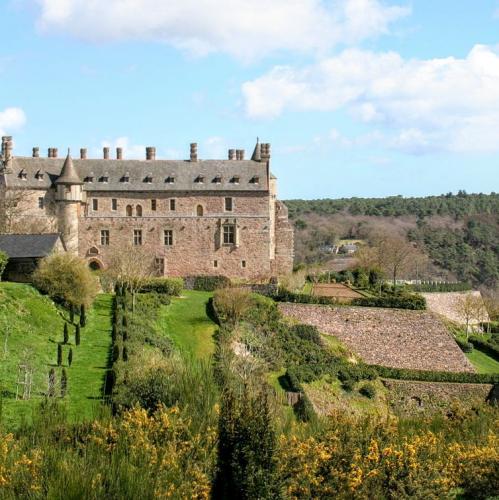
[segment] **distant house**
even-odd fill
[[[340,249],[340,253],[346,254],[350,255],[355,253],[358,249],[358,247],[356,244],[350,243],[352,244],[346,244],[341,246]]]
[[[3,275],[3,279],[8,281],[29,282],[32,274],[41,259],[54,252],[63,252],[67,250],[59,234],[10,234],[0,235],[0,250],[6,253],[9,257],[8,263]]]

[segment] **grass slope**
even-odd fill
[[[159,321],[162,328],[180,351],[200,359],[210,356],[214,351],[214,346],[213,335],[217,326],[207,314],[207,305],[212,293],[199,291],[184,291],[181,297],[173,297],[170,305],[162,308]]]
[[[499,362],[495,360],[491,357],[479,350],[475,348],[471,353],[466,353],[466,355],[469,360],[474,366],[478,373],[499,373]]]
[[[8,426],[17,425],[24,419],[29,420],[35,407],[39,404],[47,390],[48,373],[51,367],[55,368],[58,382],[61,375],[61,368],[56,367],[57,351],[57,343],[62,341],[64,320],[68,313],[57,307],[48,297],[40,295],[31,285],[14,283],[0,283],[0,422]],[[63,346],[63,365],[66,369],[68,377],[68,393],[65,399],[67,411],[73,420],[90,417],[99,403],[110,343],[110,317],[111,295],[99,295],[89,313],[87,325],[81,332],[81,346],[74,346],[74,326],[69,326],[70,344]],[[26,360],[33,367],[33,381],[30,401],[15,400],[18,365]],[[69,347],[73,347],[73,365],[67,368],[67,357]]]

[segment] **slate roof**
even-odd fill
[[[63,165],[60,177],[57,179],[56,184],[83,184],[74,167],[72,159],[70,154],[68,150],[68,153]]]
[[[54,234],[8,234],[0,235],[0,250],[5,252],[11,258],[39,258],[44,257],[50,254],[59,238],[60,238],[59,234]]]
[[[201,160],[194,162],[187,160],[157,160],[73,159],[72,162],[75,173],[84,183],[84,191],[199,191],[236,191],[263,192],[268,191],[267,163],[250,160]],[[7,187],[20,187],[32,189],[47,189],[53,186],[62,172],[64,158],[20,157],[13,157],[10,173],[4,173]],[[123,178],[128,175],[130,182],[123,182]],[[204,182],[195,182],[200,177],[204,177]],[[152,181],[148,183],[147,178],[152,173]],[[215,182],[216,177],[221,177],[221,183]],[[87,182],[89,177],[93,177],[93,183]],[[166,182],[171,178],[175,179],[173,183]],[[109,182],[101,182],[106,176]]]

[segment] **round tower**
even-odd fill
[[[64,243],[68,251],[77,254],[78,252],[78,238],[80,207],[82,202],[82,189],[83,183],[75,170],[69,150],[60,175],[55,182],[57,191],[56,197],[58,220],[58,228]]]

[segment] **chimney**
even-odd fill
[[[58,148],[52,148],[52,156],[53,158],[57,158],[58,156]]]
[[[123,149],[121,147],[117,147],[116,150],[116,159],[121,160],[123,159]]]
[[[241,161],[239,160],[244,160],[245,152],[246,151],[242,149],[238,149],[237,151],[236,149],[236,160]]]
[[[109,159],[109,155],[110,149],[109,147],[103,147],[103,159],[107,160]]]
[[[190,161],[192,162],[196,162],[198,161],[197,148],[197,143],[191,143],[190,146]]]
[[[32,150],[32,157],[34,158],[38,158],[39,156],[39,147],[33,147]]]
[[[228,159],[231,160],[235,160],[236,158],[236,150],[234,149],[229,149],[228,152]]]
[[[52,158],[52,148],[48,148],[47,158],[48,156],[48,158]]]
[[[87,148],[81,148],[80,151],[80,159],[85,160],[87,159]]]
[[[146,160],[155,160],[156,158],[156,148],[154,147],[146,147]]]
[[[264,160],[270,160],[271,152],[271,147],[270,143],[262,143],[261,146],[261,159]]]
[[[4,166],[7,170],[9,168],[12,160],[12,151],[13,147],[12,136],[3,136],[2,139],[2,157]]]

